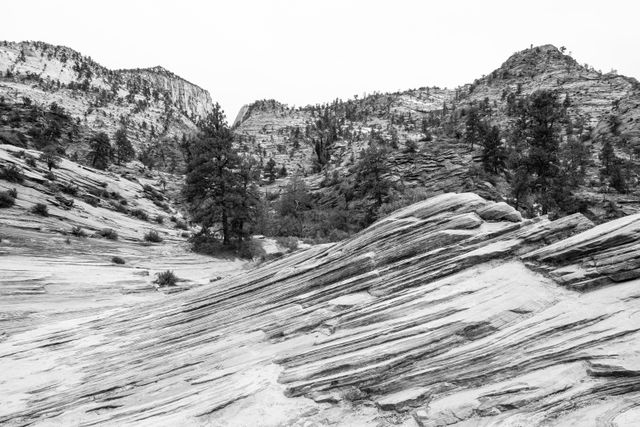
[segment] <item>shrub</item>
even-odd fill
[[[163,224],[164,222],[164,216],[160,215],[157,215],[155,218],[155,222],[157,222],[159,224]]]
[[[74,206],[74,199],[68,199],[62,196],[63,195],[56,194],[55,197],[56,199],[60,204],[63,209],[69,209]]]
[[[186,238],[190,238],[191,234],[188,232],[182,232],[181,235],[181,237]]]
[[[78,226],[74,226],[71,231],[72,232],[70,233],[76,237],[84,238],[87,234],[85,232],[82,228]]]
[[[146,183],[143,187],[143,191],[149,196],[149,198],[155,201],[163,201],[165,197],[164,196],[160,191],[147,184]]]
[[[46,204],[40,203],[36,203],[35,205],[31,207],[31,212],[38,215],[43,216],[48,216],[48,208]]]
[[[166,202],[155,200],[153,200],[153,203],[164,211],[166,212],[170,212],[171,211],[170,207]]]
[[[262,258],[266,256],[266,252],[260,244],[259,242],[252,240],[241,243],[237,251],[237,255],[241,258],[248,259],[257,259]]]
[[[184,230],[188,230],[188,226],[187,226],[186,222],[179,220],[177,220],[175,224],[175,227],[178,229]]]
[[[78,192],[78,187],[75,186],[71,184],[63,184],[60,186],[60,190],[64,193],[68,194],[72,196],[76,196]]]
[[[191,250],[194,252],[206,255],[221,255],[226,249],[228,252],[228,249],[223,247],[223,245],[216,239],[212,235],[199,233],[200,234],[193,235],[189,240],[191,246]]]
[[[56,179],[56,175],[52,172],[48,172],[43,176],[46,178],[51,181],[55,181]]]
[[[166,270],[166,271],[156,274],[156,279],[153,281],[160,287],[165,287],[176,286],[178,281],[178,277],[170,270]]]
[[[2,191],[4,192],[0,192],[0,208],[7,208],[12,207],[15,203],[15,199],[16,198],[11,195],[10,191]]]
[[[156,230],[149,230],[144,236],[144,240],[148,242],[160,243],[164,240],[162,238]]]
[[[125,214],[127,214],[130,212],[129,211],[125,205],[120,202],[118,202],[112,201],[111,204],[114,209],[118,212]]]
[[[96,232],[97,236],[105,238],[109,240],[118,240],[118,235],[116,231],[110,228],[106,228]]]
[[[37,165],[36,159],[34,156],[25,153],[24,156],[25,163],[29,166],[34,168],[38,166]]]
[[[6,191],[10,196],[14,198],[14,199],[18,197],[18,194],[16,189],[14,188],[11,189]]]
[[[138,208],[138,209],[133,210],[131,211],[131,215],[142,220],[147,221],[148,219],[148,214],[143,210]]]
[[[21,168],[15,165],[11,165],[7,167],[2,167],[0,170],[0,178],[10,182],[21,183],[24,181],[24,176],[22,172]]]
[[[298,239],[297,239],[293,237],[276,237],[276,242],[281,246],[289,250],[289,251],[293,251],[297,249],[298,245]]]
[[[95,197],[91,195],[88,194],[83,197],[83,201],[88,204],[94,207],[97,207],[99,203],[99,200]]]
[[[122,258],[118,256],[114,256],[113,258],[112,256],[112,262],[116,264],[125,264],[125,260]]]

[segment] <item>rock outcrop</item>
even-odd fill
[[[28,102],[47,108],[54,103],[77,121],[77,125],[87,128],[92,132],[103,131],[112,136],[120,126],[126,127],[130,137],[137,146],[164,139],[178,138],[196,131],[195,123],[213,110],[212,99],[207,91],[177,76],[161,67],[130,70],[110,70],[73,50],[62,46],[55,46],[40,42],[0,42],[0,95],[4,103],[18,105]]]
[[[612,223],[595,226],[580,214],[553,221],[543,218],[523,221],[514,209],[470,193],[440,195],[396,212],[342,243],[318,246],[204,286],[146,304],[62,320],[9,336],[0,343],[0,422],[9,425],[69,424],[186,425],[462,425],[626,425],[640,417],[638,378],[640,371],[640,276],[634,243],[640,230],[640,216],[629,216]]]

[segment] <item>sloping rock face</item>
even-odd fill
[[[212,99],[207,91],[175,75],[161,67],[131,70],[109,70],[77,52],[64,46],[55,46],[40,42],[0,42],[0,95],[7,104],[23,104],[25,98],[38,105],[47,107],[54,102],[81,125],[95,132],[103,131],[112,136],[119,127],[125,126],[131,139],[137,145],[160,139],[170,139],[193,133],[196,128],[195,123],[213,110]]]
[[[15,167],[21,171],[23,178],[22,182],[10,182],[0,178],[0,191],[16,190],[16,197],[13,206],[0,209],[0,226],[71,234],[73,227],[79,227],[89,234],[108,228],[115,230],[121,239],[142,241],[144,234],[150,230],[156,230],[164,239],[184,241],[180,236],[182,232],[178,225],[185,222],[184,218],[165,194],[176,194],[181,183],[171,179],[171,175],[159,172],[152,174],[122,168],[111,172],[97,170],[62,158],[50,177],[46,164],[38,159],[42,152],[34,150],[23,150],[10,145],[0,145],[0,169]],[[30,211],[38,203],[45,204],[48,209],[48,216],[36,215]],[[168,184],[163,188],[159,181],[164,179]],[[35,160],[29,165],[28,158]]]
[[[552,222],[544,218],[522,221],[513,210],[470,193],[441,195],[398,211],[343,243],[318,246],[224,280],[151,303],[70,319],[11,336],[0,343],[0,422],[8,425],[47,424],[99,425],[403,425],[407,426],[484,425],[631,425],[640,419],[640,292],[636,262],[631,256],[623,263],[625,276],[615,276],[608,267],[593,262],[616,250],[620,258],[631,251],[631,240],[640,233],[640,215],[595,227],[580,214]],[[572,290],[556,279],[563,272],[581,270],[599,285]]]

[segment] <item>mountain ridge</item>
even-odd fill
[[[65,46],[57,46],[42,42],[0,42],[0,93],[5,103],[21,104],[26,99],[45,108],[54,103],[89,131],[103,130],[111,137],[121,126],[126,128],[132,141],[137,148],[148,146],[150,142],[168,138],[175,139],[197,132],[197,122],[207,116],[213,109],[213,103],[209,92],[160,66],[136,69],[109,70],[91,58]]]
[[[385,93],[375,93],[364,97],[294,108],[275,100],[259,100],[243,107],[233,125],[242,142],[241,146],[260,157],[264,163],[271,157],[290,172],[303,174],[311,185],[335,173],[343,177],[349,176],[348,168],[366,147],[377,144],[389,149],[388,161],[401,181],[411,186],[428,187],[433,196],[441,191],[476,191],[487,197],[506,200],[508,190],[484,191],[485,184],[469,173],[470,165],[479,164],[481,154],[477,146],[474,152],[464,141],[466,111],[479,107],[490,111],[486,120],[506,130],[515,121],[512,112],[518,98],[529,95],[540,89],[553,91],[566,108],[568,120],[567,129],[561,135],[563,144],[571,138],[578,138],[591,154],[584,188],[587,199],[594,200],[600,197],[615,200],[620,199],[599,184],[598,170],[601,165],[599,154],[604,140],[611,140],[619,156],[637,164],[634,146],[640,150],[640,85],[635,78],[600,72],[587,65],[582,65],[553,45],[548,44],[518,51],[511,55],[498,67],[474,81],[453,89],[442,89],[436,86]],[[459,169],[461,178],[443,186],[428,184],[428,176],[416,180],[414,170],[423,168],[403,160],[404,165],[398,165],[395,159],[407,157],[405,153],[412,145],[420,155],[433,155],[435,163],[445,163],[446,159],[436,154],[443,147],[453,147],[453,152],[461,161]],[[337,117],[339,135],[331,150],[329,162],[319,170],[314,157],[313,140],[317,139],[316,122],[324,110]],[[633,196],[634,202],[623,206],[629,214],[640,210],[640,200]],[[634,189],[638,184],[637,173],[628,179]],[[437,166],[430,169],[442,171],[444,176],[451,169]],[[601,205],[593,217],[605,213]]]

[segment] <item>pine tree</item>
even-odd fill
[[[370,197],[375,201],[368,214],[368,222],[372,222],[377,218],[376,211],[381,205],[389,200],[392,187],[392,183],[388,180],[387,175],[391,172],[386,161],[388,154],[387,150],[373,146],[369,146],[364,152],[355,167],[356,179],[355,178],[356,185],[355,192],[361,197]]]
[[[495,126],[491,126],[487,124],[483,124],[481,133],[482,153],[482,162],[485,169],[489,172],[497,174],[503,170],[505,166],[506,154],[501,140],[499,127]]]
[[[276,178],[276,163],[274,159],[273,158],[269,158],[264,168],[264,175],[267,179],[268,177],[269,182],[274,182]]]
[[[121,164],[123,162],[128,162],[134,158],[135,152],[131,143],[128,138],[126,128],[122,127],[117,130],[114,137],[115,141],[115,155],[117,162],[117,164]]]
[[[98,169],[106,169],[113,158],[113,150],[107,134],[103,132],[100,132],[93,137],[90,141],[91,150],[88,157],[91,159],[91,165]]]
[[[476,107],[472,107],[467,113],[466,117],[465,130],[465,142],[469,144],[472,151],[474,148],[474,144],[479,144],[483,135],[484,130]]]
[[[224,245],[230,245],[232,235],[237,236],[240,242],[246,233],[245,225],[253,219],[257,197],[257,191],[254,186],[257,175],[257,165],[248,159],[241,159],[233,147],[233,135],[226,123],[222,110],[218,108],[200,124],[201,134],[188,144],[190,160],[187,165],[185,184],[183,191],[192,219],[202,226],[203,234],[208,234],[212,227],[219,226],[222,232]]]

